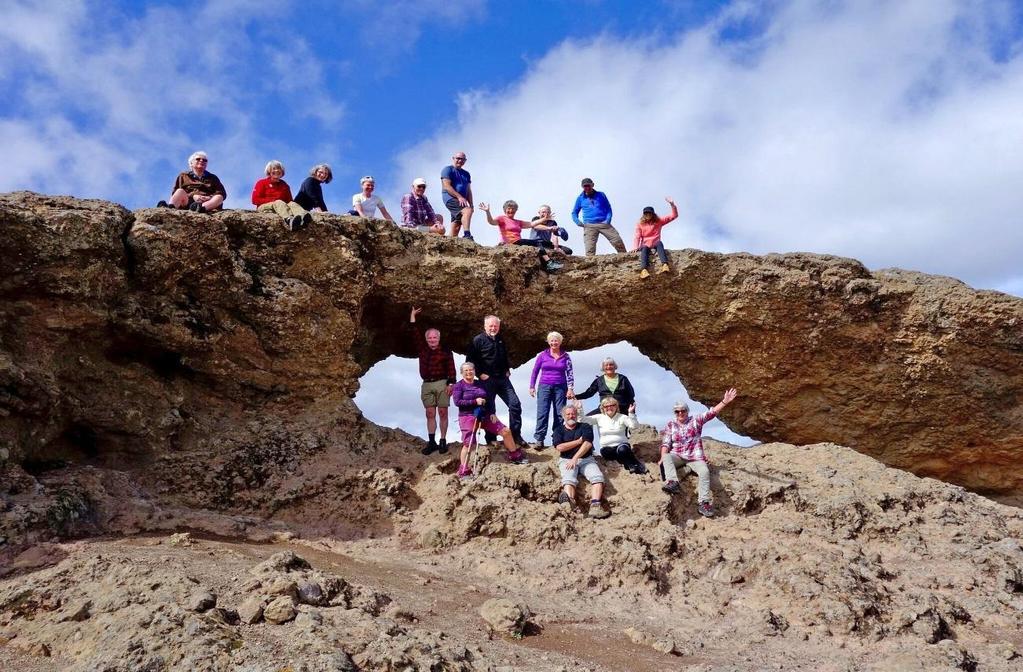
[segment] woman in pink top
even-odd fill
[[[515,219],[514,216],[518,209],[518,204],[512,200],[507,200],[502,207],[504,214],[496,217],[491,216],[490,206],[486,203],[479,203],[477,207],[485,213],[488,223],[499,228],[501,236],[501,244],[531,246],[536,247],[540,266],[545,272],[552,273],[561,268],[561,263],[553,261],[539,241],[535,239],[522,239],[522,229],[535,228],[542,230],[554,228],[546,224],[546,219],[538,219],[531,222]]]
[[[678,212],[676,204],[670,197],[665,197],[666,202],[671,206],[671,214],[664,217],[658,217],[652,205],[645,207],[641,218],[637,223],[635,232],[633,250],[640,250],[640,278],[647,278],[650,274],[648,270],[650,250],[656,250],[661,263],[658,274],[664,273],[669,270],[667,256],[661,238],[661,229],[666,225],[677,218]]]

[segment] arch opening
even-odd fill
[[[692,413],[704,412],[708,406],[690,398],[682,382],[675,374],[656,363],[626,340],[578,351],[567,348],[573,363],[577,392],[584,391],[600,372],[601,361],[606,357],[615,358],[620,373],[628,377],[636,390],[637,417],[641,423],[655,426],[660,431],[672,416],[672,406],[676,400],[688,401]],[[354,401],[367,419],[379,425],[402,430],[425,440],[427,433],[424,411],[419,397],[420,383],[416,359],[392,355],[373,365],[360,379],[360,385]],[[529,380],[536,355],[512,370],[512,382],[522,404],[522,436],[527,442],[532,440],[536,424],[536,400],[529,396]],[[731,444],[746,447],[756,444],[756,440],[733,431],[718,417],[705,426],[704,435]],[[448,441],[458,441],[457,410],[452,404],[449,411]],[[508,424],[508,408],[498,399],[496,412],[503,423]],[[594,396],[583,401],[584,411],[588,412],[597,407],[599,399]],[[465,361],[464,354],[456,349],[454,353],[456,369]],[[726,381],[722,381],[721,393],[731,385]],[[550,433],[548,429],[546,443],[550,445]]]

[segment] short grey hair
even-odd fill
[[[612,396],[607,396],[600,400],[600,406],[601,408],[613,406],[620,407],[618,400]]]
[[[375,180],[373,176],[368,175],[363,177],[360,180],[360,185],[363,185],[367,183],[373,183],[375,186]]]
[[[690,409],[687,403],[683,399],[675,402],[673,406],[673,410],[684,410],[688,413]]]
[[[514,200],[508,200],[503,203],[502,208],[503,209],[505,209],[511,207],[517,210],[519,206],[518,205]]]
[[[188,160],[189,168],[191,165],[196,158],[206,158],[208,161],[208,157],[205,151],[201,150],[194,152],[189,156]]]
[[[546,341],[549,342],[553,338],[559,341],[563,342],[564,338],[562,334],[556,331],[552,331],[547,334]]]
[[[484,325],[488,322],[492,321],[496,321],[500,325],[501,321],[499,317],[493,314],[489,314],[491,315],[487,315],[484,319]]]
[[[570,409],[578,413],[579,409],[573,404],[566,404],[561,411],[561,415],[564,416]]]
[[[311,170],[309,175],[312,177],[316,177],[316,172],[323,168],[327,173],[327,177],[324,181],[324,183],[328,183],[332,181],[332,171],[329,165],[325,163],[321,163],[314,166]]]
[[[543,204],[539,206],[538,211],[546,208],[549,212],[552,211],[552,207],[547,204]]]
[[[432,333],[436,333],[440,337],[441,333],[439,329],[433,328],[429,328],[424,332],[424,336],[428,336]]]
[[[472,369],[475,373],[475,367],[474,363],[467,361],[460,366],[460,372],[464,372],[466,368]]]
[[[615,366],[616,369],[618,365],[615,360],[611,357],[605,357],[601,363],[601,369],[603,369],[607,364],[611,364]]]
[[[280,169],[283,175],[285,171],[283,164],[278,160],[271,160],[266,164],[265,169],[265,174],[269,176],[272,170],[276,168]]]

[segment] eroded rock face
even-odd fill
[[[529,360],[551,327],[563,332],[572,348],[584,349],[624,338],[678,375],[694,398],[713,403],[729,384],[742,389],[743,399],[723,413],[731,428],[759,439],[806,443],[829,441],[847,445],[893,465],[990,493],[1019,497],[1023,489],[1023,300],[993,292],[979,292],[951,279],[894,270],[871,272],[854,260],[816,255],[720,255],[689,250],[672,253],[672,274],[640,282],[632,255],[572,259],[556,277],[540,274],[529,251],[492,248],[400,230],[385,222],[318,214],[309,230],[292,235],[271,215],[235,210],[211,216],[162,210],[129,211],[110,203],[22,193],[0,196],[0,444],[11,462],[38,466],[62,459],[139,469],[144,483],[185,505],[267,511],[283,504],[266,499],[267,482],[324,449],[361,451],[367,426],[352,401],[361,373],[390,354],[412,355],[402,331],[409,305],[422,305],[450,343],[468,342],[486,313],[498,313],[515,364]]]

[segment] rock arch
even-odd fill
[[[72,426],[92,433],[94,451],[159,459],[171,450],[203,449],[216,454],[224,443],[265,447],[267,441],[356,445],[360,425],[352,399],[361,374],[391,353],[413,354],[396,329],[412,304],[423,305],[456,342],[466,342],[485,313],[498,312],[516,365],[531,356],[554,319],[579,349],[624,339],[679,376],[693,398],[713,403],[724,380],[744,390],[744,403],[729,407],[724,418],[735,431],[763,440],[841,443],[897,466],[990,493],[1020,495],[1023,483],[1023,299],[974,290],[954,280],[898,270],[871,272],[854,260],[818,255],[724,255],[689,250],[672,252],[672,273],[641,281],[632,254],[575,259],[557,277],[540,274],[527,250],[489,248],[397,229],[388,223],[321,214],[307,232],[292,235],[272,216],[237,210],[208,216],[159,210],[128,211],[114,204],[21,193],[0,197],[0,310],[4,311],[0,335],[0,440],[14,460],[44,452]]]

